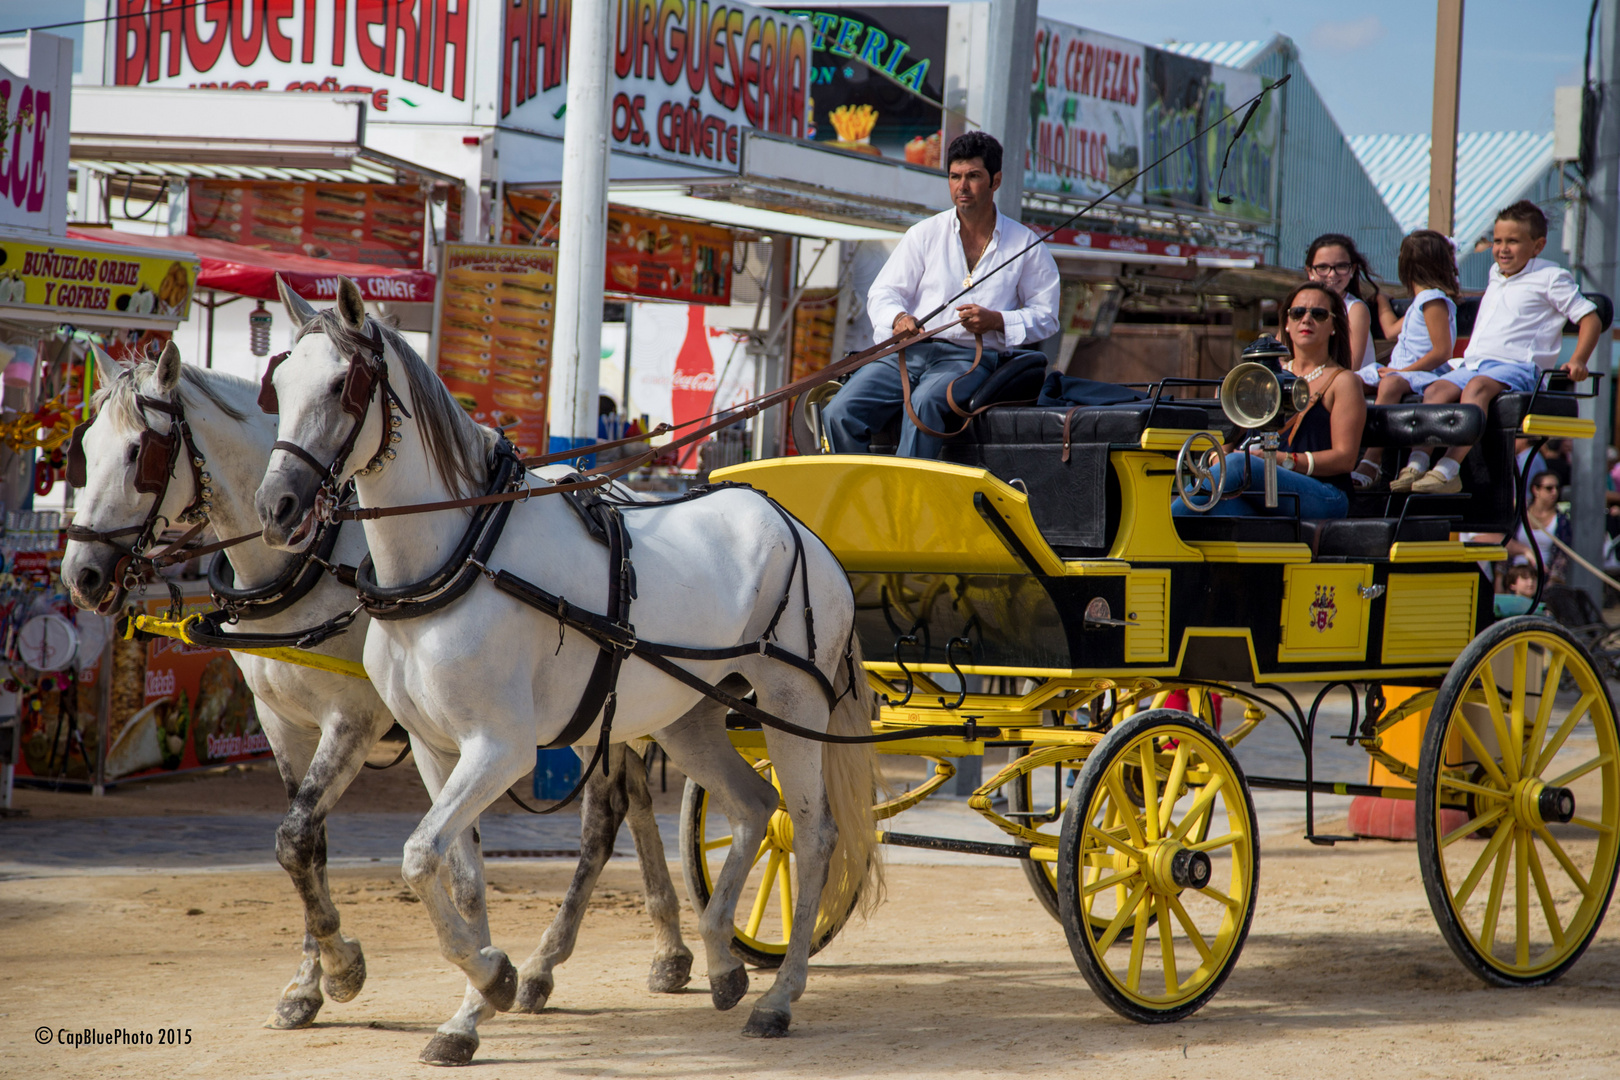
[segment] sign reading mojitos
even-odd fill
[[[1263,83],[1256,75],[1048,20],[1039,21],[1032,78],[1030,141],[1026,153],[1026,188],[1098,197],[1166,154],[1171,153],[1115,197],[1127,202],[1210,212],[1252,221],[1270,221],[1273,211],[1280,104],[1273,96],[1264,100],[1232,153],[1223,179],[1220,168],[1242,115],[1221,118],[1261,91]],[[1169,153],[1211,123],[1217,126],[1189,145]]]
[[[616,0],[615,46],[611,62],[610,148],[729,171],[738,167],[743,127],[805,137],[810,96],[810,27],[803,19],[738,3],[703,0]],[[505,9],[500,123],[542,134],[563,136],[570,0],[513,0]]]

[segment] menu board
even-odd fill
[[[300,183],[274,181],[194,180],[189,183],[187,232],[191,235],[228,241],[260,249],[390,267],[421,268],[426,215],[424,195],[414,187],[376,184]]]
[[[556,279],[556,249],[497,245],[446,244],[441,274],[442,302],[438,328],[438,373],[453,395],[477,422],[505,428],[507,437],[526,455],[546,452],[546,427]]]
[[[704,224],[653,217],[610,206],[608,214],[605,291],[676,302],[722,305],[730,304],[733,241],[729,229]],[[503,239],[509,244],[532,244],[537,229],[543,239],[550,239],[558,221],[559,205],[551,196],[508,193],[502,228]]]

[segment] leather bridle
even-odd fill
[[[121,553],[112,575],[118,591],[101,609],[110,610],[151,571],[182,559],[175,554],[207,525],[212,496],[211,478],[178,398],[172,401],[136,394],[135,403],[145,425],[138,440],[134,486],[137,493],[153,495],[153,501],[141,524],[100,531],[74,523],[64,529],[66,539],[79,542],[106,544]],[[191,530],[157,557],[145,554],[157,543],[160,520],[169,523],[160,512],[182,455],[191,467],[195,495],[172,523],[192,525]],[[87,464],[82,440],[94,417],[75,427],[68,449],[67,478],[71,487],[84,488],[87,482]],[[147,421],[148,410],[169,415],[172,426],[168,432],[156,432]],[[125,537],[135,537],[126,545],[121,542]]]
[[[272,449],[286,451],[311,468],[321,479],[320,491],[325,498],[317,497],[317,506],[335,507],[340,502],[339,477],[352,453],[373,400],[377,398],[380,386],[384,422],[378,449],[364,468],[357,471],[356,476],[375,474],[397,455],[393,445],[401,441],[399,417],[394,415],[395,406],[407,419],[412,416],[390,384],[381,330],[370,320],[365,347],[355,349],[350,355],[340,398],[341,408],[354,419],[331,464],[325,464],[296,442],[277,440]],[[262,410],[273,415],[279,413],[279,403],[272,379],[277,368],[291,353],[283,352],[272,358],[262,379],[258,402]],[[304,334],[324,332],[317,323],[304,329]]]

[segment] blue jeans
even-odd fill
[[[1348,496],[1340,488],[1300,473],[1279,467],[1277,473],[1279,504],[1274,510],[1264,506],[1264,458],[1245,452],[1227,454],[1223,492],[1227,496],[1204,516],[1293,516],[1296,495],[1301,519],[1345,518],[1348,510]],[[1172,502],[1172,514],[1178,516],[1199,516],[1199,512],[1189,509],[1178,496]]]
[[[978,370],[969,376],[957,379],[972,367],[973,348],[953,342],[933,340],[910,346],[906,351],[913,406],[921,422],[934,430],[954,433],[964,425],[962,419],[951,411],[946,399],[946,388],[956,378],[954,394],[957,404],[965,409],[969,400],[999,364],[1001,354],[987,349]],[[823,415],[829,441],[835,453],[868,453],[872,435],[901,413],[903,405],[897,354],[874,361],[858,369],[828,404]],[[898,455],[935,459],[942,453],[943,441],[920,431],[908,416],[902,419]]]

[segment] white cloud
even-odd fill
[[[1369,15],[1364,18],[1352,20],[1323,22],[1312,30],[1310,41],[1315,48],[1324,52],[1351,52],[1372,46],[1387,36],[1388,31],[1377,15]]]

